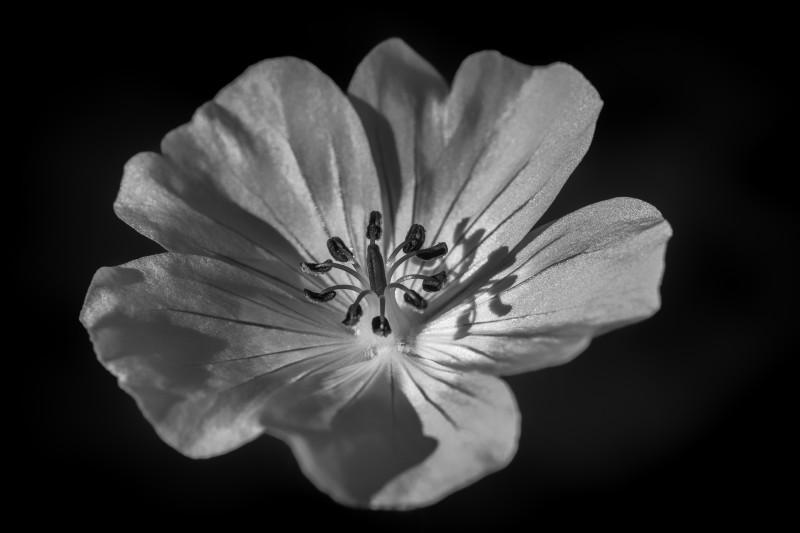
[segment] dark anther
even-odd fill
[[[304,273],[317,275],[322,274],[329,272],[332,268],[332,260],[329,259],[322,263],[311,263],[305,262],[301,263],[301,269]]]
[[[367,239],[373,240],[377,240],[381,238],[382,234],[382,214],[378,211],[372,211],[369,216],[369,222],[367,228],[366,235]]]
[[[404,294],[404,300],[406,303],[419,310],[424,310],[427,306],[427,301],[414,291],[409,289]]]
[[[328,249],[331,255],[336,261],[343,262],[349,261],[349,257],[352,257],[352,252],[348,249],[340,238],[336,237],[332,237],[327,242]]]
[[[421,250],[415,255],[420,259],[425,260],[429,260],[444,256],[448,250],[447,244],[443,242],[439,243],[426,249]]]
[[[375,316],[372,321],[372,329],[374,334],[386,337],[391,333],[391,328],[388,321],[385,317],[381,316]]]
[[[311,291],[307,289],[304,289],[304,293],[306,298],[309,302],[316,303],[323,303],[327,302],[331,300],[335,297],[336,291],[332,290],[328,290],[318,293]]]
[[[422,289],[427,292],[438,292],[443,286],[447,279],[446,271],[442,271],[438,273],[433,275],[430,278],[423,280]]]
[[[359,320],[362,315],[362,309],[360,305],[355,303],[349,306],[346,316],[342,323],[347,326],[355,326],[359,321]]]
[[[407,234],[405,240],[409,242],[402,248],[403,252],[407,254],[421,249],[424,243],[426,236],[425,228],[419,224],[412,224]]]

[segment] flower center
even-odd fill
[[[355,300],[349,307],[342,323],[352,328],[356,327],[363,313],[360,303],[367,295],[373,294],[378,300],[379,314],[373,317],[371,325],[373,333],[386,338],[393,332],[386,315],[387,293],[389,297],[389,305],[395,306],[394,293],[395,288],[404,291],[403,299],[409,308],[421,313],[427,308],[427,301],[421,295],[404,284],[416,279],[422,280],[422,289],[426,292],[439,292],[448,278],[444,270],[432,275],[410,274],[393,281],[393,276],[401,264],[414,257],[424,261],[435,260],[445,255],[448,250],[447,245],[442,242],[428,248],[422,248],[426,235],[424,227],[419,224],[412,224],[403,242],[397,246],[385,262],[376,242],[382,238],[382,214],[375,210],[370,214],[366,232],[366,237],[369,241],[363,268],[338,236],[328,239],[327,246],[333,259],[341,263],[349,262],[352,267],[336,264],[330,259],[320,263],[301,263],[301,270],[308,274],[318,275],[327,274],[334,268],[346,272],[358,281],[360,285],[334,285],[317,293],[304,288],[306,299],[313,303],[322,303],[329,302],[335,298],[338,290],[348,290],[357,292]],[[405,255],[397,257],[401,250]]]

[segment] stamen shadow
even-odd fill
[[[524,249],[548,227],[552,222],[540,226],[528,232],[524,238],[511,250],[506,246],[500,247],[489,255],[486,262],[461,289],[462,293],[470,294],[468,308],[460,314],[456,320],[457,330],[453,338],[458,339],[467,336],[475,323],[477,311],[477,300],[484,295],[489,295],[488,309],[497,317],[507,316],[512,310],[514,306],[502,302],[499,296],[513,286],[518,278],[518,274],[510,274],[500,279],[491,279],[494,273],[506,269],[517,262],[517,255]],[[456,303],[451,303],[448,308],[454,307]],[[466,225],[463,219],[459,226]],[[481,228],[475,232],[484,232]],[[469,253],[474,254],[475,248]],[[459,298],[452,298],[457,302]]]
[[[488,309],[494,316],[501,317],[510,313],[514,306],[502,302],[499,295],[509,288],[513,286],[518,277],[514,274],[498,279],[491,279],[493,272],[505,268],[498,263],[508,261],[513,264],[514,259],[508,252],[508,247],[502,247],[491,254],[487,263],[474,275],[479,278],[478,283],[470,284],[475,287],[469,300],[469,307],[456,318],[457,329],[453,339],[459,339],[467,336],[475,322],[477,311],[477,300],[486,294],[491,297],[488,303]]]
[[[451,301],[437,313],[442,313],[464,302],[459,296],[468,294],[467,300],[468,306],[456,319],[457,329],[453,338],[457,340],[468,335],[476,319],[478,299],[487,295],[491,297],[488,303],[488,309],[494,316],[501,317],[510,313],[513,306],[502,301],[500,295],[516,283],[517,276],[513,274],[500,278],[492,279],[496,273],[515,263],[519,245],[512,251],[506,246],[502,246],[490,254],[484,264],[460,287],[456,295],[451,296]],[[466,216],[454,227],[453,242],[457,243],[454,249],[462,248],[468,251],[450,274],[459,281],[467,273],[474,264],[476,252],[486,232],[486,228],[478,228],[469,235],[465,235],[470,219]]]
[[[486,232],[485,228],[480,228],[467,237],[465,233],[469,223],[469,217],[464,217],[457,225],[454,229],[452,241],[454,244],[454,250],[460,248],[464,250],[471,250],[474,252],[466,254],[456,269],[448,274],[460,278],[467,272],[474,262],[475,255],[474,251],[482,239]]]

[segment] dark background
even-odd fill
[[[22,212],[8,230],[22,237],[22,262],[14,267],[32,281],[14,302],[27,329],[7,333],[26,339],[12,357],[25,368],[12,411],[22,413],[21,453],[7,458],[23,475],[13,481],[20,507],[34,521],[150,520],[157,516],[182,523],[216,517],[232,521],[253,520],[266,529],[284,525],[427,530],[503,527],[518,523],[536,527],[625,523],[637,525],[779,519],[795,502],[788,488],[795,484],[792,431],[797,422],[786,338],[796,325],[787,312],[796,291],[796,267],[789,259],[798,237],[787,238],[790,215],[787,182],[788,137],[780,133],[794,99],[787,81],[784,34],[768,20],[749,15],[735,21],[691,16],[670,22],[657,12],[628,23],[619,13],[599,12],[591,24],[578,24],[571,13],[533,17],[507,11],[482,15],[470,22],[408,14],[256,17],[243,12],[208,14],[198,20],[166,21],[152,13],[136,12],[98,26],[81,17],[29,33],[29,39],[9,48],[20,74],[6,107],[21,114],[21,152],[6,155],[24,164],[23,196],[12,195],[10,210]],[[543,220],[551,220],[589,203],[617,196],[638,197],[660,208],[675,230],[667,252],[662,311],[646,322],[600,337],[580,358],[565,366],[510,378],[524,418],[519,450],[511,465],[429,508],[407,513],[369,512],[340,507],[306,481],[287,446],[266,436],[226,456],[204,461],[188,460],[161,442],[113,377],[99,365],[77,316],[94,270],[158,252],[160,248],[117,220],[112,209],[125,161],[140,151],[157,151],[164,133],[190,120],[193,111],[255,61],[289,54],[312,61],[344,88],[361,58],[378,42],[392,36],[402,37],[449,79],[467,54],[492,47],[526,64],[572,63],[596,86],[605,102],[591,149]]]

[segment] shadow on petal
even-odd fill
[[[334,417],[329,431],[300,431],[289,437],[297,458],[306,475],[322,490],[339,502],[349,505],[367,507],[384,486],[409,469],[424,462],[437,449],[437,441],[424,435],[421,420],[404,393],[398,389],[394,366],[378,362],[379,368]]]
[[[164,316],[154,315],[155,320],[147,321],[120,314],[112,314],[104,317],[94,326],[93,332],[102,362],[120,379],[123,386],[134,394],[148,418],[154,423],[159,423],[167,417],[175,404],[184,401],[190,392],[206,389],[211,373],[204,367],[195,363],[214,359],[214,355],[225,349],[227,342],[204,334],[194,329],[169,323]]]
[[[402,190],[402,183],[400,163],[395,136],[389,121],[369,104],[356,96],[349,95],[350,102],[361,120],[368,137],[372,156],[376,164],[376,169],[378,177],[382,184],[384,207],[383,211],[389,218],[386,226],[395,229],[396,222],[393,218],[398,211]]]

